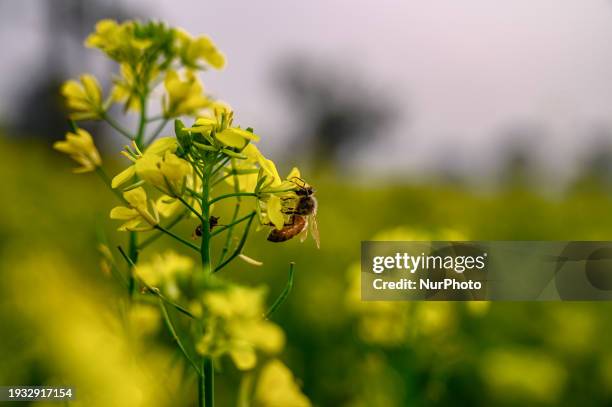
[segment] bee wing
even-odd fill
[[[309,217],[309,221],[311,233],[318,249],[320,249],[320,238],[319,233],[318,226],[315,213]]]
[[[304,217],[305,224],[303,229],[302,230],[298,235],[300,242],[304,242],[306,239],[308,235],[308,218],[306,217]]]

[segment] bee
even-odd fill
[[[215,216],[211,215],[209,221],[209,227],[211,231],[216,226],[218,226],[218,222],[219,218]],[[193,233],[193,238],[201,237],[202,235],[202,229],[201,224],[198,224],[196,228]]]
[[[273,229],[268,235],[267,240],[273,242],[283,242],[291,239],[296,236],[301,234],[300,241],[305,241],[309,228],[317,247],[320,248],[320,240],[316,216],[318,204],[314,194],[315,190],[301,179],[296,177],[291,181],[299,187],[295,192],[298,198],[294,208],[289,209],[283,212],[290,215],[289,221],[285,223],[282,229]]]

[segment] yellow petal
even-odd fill
[[[280,406],[303,407],[311,407],[311,402],[301,391],[292,373],[283,363],[278,360],[272,360],[262,368],[255,392],[254,400],[257,406]]]
[[[82,75],[80,79],[83,84],[85,91],[86,95],[90,98],[92,103],[99,104],[101,101],[102,97],[101,95],[102,93],[100,84],[94,76],[89,74],[84,74],[86,75]]]
[[[123,184],[133,177],[135,174],[135,169],[134,165],[130,165],[130,166],[115,176],[112,180],[111,185],[113,189]]]
[[[68,99],[73,98],[81,98],[81,99],[85,97],[82,86],[78,82],[74,80],[68,80],[62,85],[61,90],[62,95]]]
[[[285,344],[285,336],[283,330],[277,325],[268,321],[259,321],[250,328],[246,339],[258,348],[267,353],[271,354],[280,352],[283,348]]]
[[[224,144],[231,147],[241,148],[245,145],[247,140],[256,142],[259,141],[259,136],[245,130],[240,129],[236,128],[228,128],[217,134],[215,137]]]
[[[146,210],[147,206],[147,198],[145,190],[141,186],[130,190],[123,193],[123,195],[127,202],[133,207],[137,209],[142,209]]]
[[[257,359],[254,349],[250,345],[246,344],[241,344],[240,346],[236,346],[231,349],[229,353],[236,366],[240,370],[247,370],[251,369],[255,366]]]
[[[155,205],[159,214],[167,218],[175,214],[182,206],[181,202],[177,199],[172,198],[168,195],[164,195],[156,200]]]
[[[284,225],[284,216],[282,212],[282,203],[280,197],[276,195],[271,195],[267,203],[267,213],[270,220],[277,229],[282,229]]]
[[[242,150],[242,154],[246,155],[250,161],[255,162],[259,162],[263,159],[265,159],[257,147],[253,144],[249,144]]]
[[[133,217],[138,216],[138,212],[134,209],[121,206],[120,206],[113,208],[110,213],[110,218],[112,219],[125,220],[135,218]]]
[[[156,154],[163,155],[166,151],[175,152],[178,145],[177,140],[173,137],[162,137],[153,142],[150,146],[146,149],[145,154]]]
[[[273,181],[271,186],[277,186],[281,184],[283,180],[281,180],[278,172],[276,166],[272,160],[266,159],[264,158],[261,162],[260,160],[260,165]]]
[[[296,178],[297,178],[301,179],[301,175],[300,171],[297,167],[293,167],[287,177],[287,180],[291,180],[290,181]]]

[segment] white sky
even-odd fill
[[[391,92],[404,119],[397,123],[388,142],[366,152],[358,158],[359,163],[383,170],[409,169],[417,171],[431,167],[442,157],[454,157],[458,165],[473,169],[485,168],[474,163],[488,164],[496,159],[488,154],[499,146],[502,130],[512,123],[539,122],[549,130],[548,136],[537,142],[556,171],[570,168],[583,139],[578,138],[595,125],[612,124],[612,3],[605,0],[515,0],[509,1],[473,0],[374,0],[370,1],[330,0],[289,1],[285,0],[229,1],[176,0],[172,1],[127,0],[120,2],[196,33],[208,33],[226,54],[229,64],[223,72],[204,75],[206,88],[233,104],[241,124],[252,126],[269,140],[263,146],[271,148],[284,143],[284,136],[291,125],[283,97],[273,85],[272,68],[286,56],[298,54],[351,71],[371,88]],[[15,77],[23,77],[23,67],[35,63],[38,43],[36,6],[42,0],[23,0],[32,6],[25,8],[22,27],[28,27],[18,44],[14,44],[15,28],[0,27],[0,43],[15,63],[0,65],[0,112],[8,112]],[[6,7],[10,0],[0,0],[0,6]]]

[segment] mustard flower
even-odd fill
[[[271,195],[267,202],[267,209],[266,213],[271,223],[279,230],[283,228],[285,221],[285,217],[282,210],[282,203],[281,198],[277,195]]]
[[[285,224],[289,219],[292,211],[298,203],[299,197],[294,191],[297,187],[295,181],[302,178],[299,169],[295,166],[289,173],[285,180],[281,180],[272,161],[268,160],[273,171],[274,176],[266,188],[262,189],[261,201],[265,204],[265,214],[266,218],[263,223],[268,223],[268,221],[279,230],[282,229]]]
[[[76,173],[82,173],[94,171],[102,162],[98,151],[89,132],[83,129],[79,129],[75,132],[77,133],[71,132],[66,133],[66,141],[56,141],[53,146],[57,150],[67,154],[74,160],[82,166],[73,170]]]
[[[193,68],[201,68],[198,61],[202,60],[215,69],[220,69],[224,67],[225,63],[225,57],[217,48],[210,38],[206,36],[201,36],[194,38],[184,30],[176,29],[175,34],[177,39],[178,51],[182,62],[185,66]]]
[[[163,157],[155,154],[146,154],[136,161],[134,166],[136,172],[140,178],[157,188],[166,194],[174,197],[182,195],[188,177],[192,175],[192,169],[189,163],[185,160],[168,151],[166,151]]]
[[[191,273],[195,264],[192,259],[186,256],[179,255],[170,250],[162,254],[155,254],[151,260],[145,263],[139,263],[135,269],[136,275],[144,282],[151,287],[159,288],[163,294],[173,299],[178,299],[180,296],[180,280],[186,279]]]
[[[257,364],[257,349],[271,355],[280,352],[284,346],[285,339],[283,331],[275,324],[263,318],[265,290],[264,288],[250,288],[233,285],[224,290],[211,291],[204,294],[203,303],[205,310],[203,315],[208,315],[205,333],[197,345],[197,349],[201,354],[213,357],[219,357],[225,354],[229,355],[238,369],[243,370],[250,370]]]
[[[197,77],[192,71],[187,71],[185,79],[183,81],[175,70],[169,70],[166,74],[164,84],[167,94],[164,105],[164,113],[165,117],[174,117],[184,115],[196,114],[198,110],[203,108],[210,104],[210,101],[204,96],[202,84]]]
[[[238,160],[234,159],[232,162],[232,166],[224,169],[227,176],[224,181],[232,187],[234,187],[237,181],[240,192],[254,192],[257,185],[259,168],[247,160]]]
[[[150,204],[145,191],[141,186],[123,193],[123,197],[128,202],[129,207],[119,206],[112,209],[109,218],[126,221],[117,229],[121,231],[145,231],[153,229],[159,222],[159,217],[157,212],[155,206]],[[150,205],[153,209],[153,214],[149,209]]]
[[[155,334],[161,328],[161,318],[158,307],[148,304],[142,304],[134,303],[129,309],[127,313],[127,320],[134,333],[143,337],[149,335]]]
[[[259,150],[255,145],[249,143],[242,152],[250,161],[255,163],[259,165],[262,170],[264,171],[264,175],[268,178],[264,186],[273,186],[277,187],[281,185],[282,181],[275,164],[272,160],[267,159]]]
[[[252,132],[245,130],[233,125],[233,112],[230,107],[218,102],[213,105],[213,117],[201,117],[196,120],[192,128],[186,129],[192,132],[209,135],[214,135],[215,138],[224,145],[233,148],[243,149],[250,142],[258,142],[261,138]]]
[[[259,407],[311,407],[310,401],[301,391],[291,371],[281,361],[274,359],[269,362],[262,368],[255,391],[254,397],[255,405]]]
[[[135,151],[129,150],[123,153],[127,158],[134,162],[134,164],[130,166],[114,177],[111,184],[112,188],[116,188],[130,180],[137,174],[138,164],[143,158],[152,157],[152,161],[157,159],[154,157],[160,157],[164,156],[166,152],[174,153],[178,146],[177,140],[172,137],[163,137],[156,140],[142,153],[135,143],[131,144]],[[148,163],[145,162],[144,168],[148,168]]]
[[[96,24],[95,31],[87,37],[85,44],[87,47],[100,49],[110,57],[119,62],[127,62],[125,61],[137,62],[139,56],[154,43],[149,39],[143,38],[137,38],[135,35],[136,22],[132,21],[127,21],[120,24],[114,20],[106,19],[100,21]]]
[[[263,175],[266,179],[261,188],[265,190],[269,187],[273,187],[276,189],[288,189],[296,186],[293,184],[283,183],[274,162],[264,157],[256,146],[252,144],[248,144],[241,152],[248,159],[244,160],[234,160],[232,167],[226,169],[226,174],[231,174],[234,176],[228,176],[225,180],[230,186],[234,186],[237,179],[240,191],[245,192],[254,192],[260,176],[259,171],[260,167]]]
[[[178,200],[171,196],[167,195],[162,195],[156,200],[155,205],[158,213],[165,218],[171,217],[183,208],[183,204]]]
[[[74,120],[100,119],[105,107],[102,98],[102,90],[100,84],[94,76],[89,74],[85,74],[80,77],[80,82],[73,80],[66,81],[61,88],[61,94],[65,97],[67,106],[71,110],[70,117]]]
[[[120,65],[120,75],[114,78],[114,86],[111,95],[112,101],[124,103],[124,110],[139,111],[141,110],[141,102],[139,96],[138,84],[136,80],[137,74],[132,66],[124,63]]]

